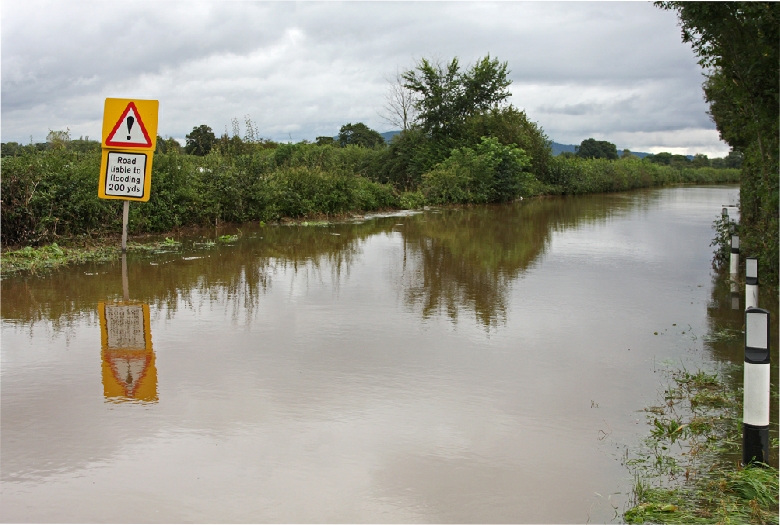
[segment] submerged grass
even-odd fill
[[[95,262],[103,262],[115,259],[120,255],[121,251],[118,246],[79,246],[75,247],[59,246],[56,242],[46,246],[38,247],[26,247],[19,249],[5,249],[2,253],[2,260],[0,264],[0,274],[4,277],[21,272],[39,273],[58,268],[70,264],[76,264],[90,261]]]
[[[743,468],[740,464],[741,446],[742,393],[728,386],[725,370],[719,374],[700,371],[692,374],[684,370],[670,372],[670,383],[661,396],[664,404],[646,409],[653,428],[637,456],[625,461],[635,477],[632,506],[622,515],[626,523],[692,524],[778,524],[778,469],[765,464]],[[779,441],[773,437],[770,445],[776,450]]]
[[[117,236],[108,236],[91,238],[75,237],[65,237],[61,239],[63,244],[53,243],[37,247],[15,247],[3,248],[0,252],[0,279],[21,273],[42,274],[61,267],[88,262],[104,262],[120,259],[121,250]],[[142,242],[127,240],[127,251],[153,255],[180,251],[183,247],[182,242],[167,236],[162,240]],[[234,244],[241,236],[240,228],[237,234],[224,234],[213,239],[193,243],[194,247],[201,249],[210,249],[220,245]],[[286,220],[287,223],[302,226],[326,226],[331,223],[327,221],[314,221]],[[260,221],[259,226],[265,226],[264,222]]]
[[[0,267],[0,276],[4,278],[20,273],[43,274],[61,267],[88,262],[106,262],[118,259],[121,255],[121,249],[117,242],[111,245],[101,245],[87,244],[75,242],[72,246],[61,246],[56,243],[40,247],[30,247],[3,249]],[[143,243],[128,241],[127,246],[128,252],[139,252],[153,254],[177,251],[182,248],[182,243],[172,238],[167,237],[162,241],[158,241]],[[212,246],[216,243],[210,242]]]

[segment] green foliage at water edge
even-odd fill
[[[742,392],[729,387],[728,370],[718,373],[699,371],[692,373],[685,370],[669,371],[670,383],[661,396],[658,405],[646,409],[651,429],[643,447],[632,456],[626,456],[625,463],[634,474],[633,505],[622,515],[626,523],[660,523],[665,524],[778,523],[778,468],[762,465],[743,468],[731,459],[741,453]],[[775,438],[772,447],[778,447]]]

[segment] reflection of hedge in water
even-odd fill
[[[291,269],[296,272],[330,269],[336,282],[342,271],[347,271],[358,256],[361,241],[374,234],[391,231],[396,223],[403,222],[402,234],[407,255],[403,287],[408,305],[421,305],[423,317],[445,310],[454,320],[461,308],[472,310],[483,327],[493,325],[504,319],[509,284],[542,254],[551,231],[577,226],[581,221],[602,220],[610,214],[630,206],[644,205],[641,199],[596,195],[576,198],[548,198],[507,205],[470,208],[402,217],[378,218],[360,223],[325,226],[272,226],[245,230],[234,246],[218,244],[208,248],[187,245],[183,251],[152,256],[147,264],[138,261],[143,255],[130,253],[129,276],[131,298],[174,312],[180,302],[190,308],[200,308],[195,302],[200,295],[216,302],[230,304],[234,320],[243,308],[249,317],[271,283],[274,269]],[[49,319],[58,327],[65,327],[81,315],[91,315],[97,301],[121,298],[121,264],[91,264],[62,269],[41,277],[15,277],[4,280],[5,299],[0,306],[4,318],[32,322]],[[183,255],[204,258],[185,261]]]
[[[147,303],[174,313],[180,302],[190,308],[200,308],[202,304],[194,302],[200,295],[220,303],[231,303],[233,319],[245,307],[248,317],[272,282],[274,269],[312,270],[318,271],[327,266],[337,273],[348,268],[358,253],[360,240],[381,230],[386,226],[370,221],[365,223],[340,227],[338,236],[327,234],[332,229],[320,227],[271,226],[244,233],[234,245],[226,246],[219,243],[210,248],[185,245],[184,250],[148,257],[148,263],[140,260],[147,257],[136,253],[129,254],[128,275],[131,299]],[[92,315],[97,301],[122,299],[121,264],[117,261],[111,264],[86,264],[58,270],[42,276],[19,276],[3,280],[4,299],[0,305],[3,318],[33,324],[39,321],[51,321],[56,330],[65,328],[85,315]],[[203,258],[183,261],[182,256]]]
[[[744,360],[745,298],[744,282],[737,286],[739,302],[737,309],[732,309],[732,296],[730,280],[727,269],[713,277],[713,286],[710,302],[707,307],[708,332],[704,337],[705,346],[718,361],[724,361],[741,366]],[[776,350],[780,344],[780,337],[776,320],[780,314],[780,307],[776,290],[765,286],[760,286],[759,307],[770,311],[770,342],[772,366],[772,382],[776,385],[777,361],[777,354]]]
[[[156,265],[138,261],[143,255],[131,252],[129,268],[130,297],[173,313],[181,302],[189,308],[200,308],[199,297],[229,305],[235,322],[242,309],[249,320],[261,297],[272,283],[274,269],[291,269],[295,272],[330,270],[336,284],[342,272],[347,272],[359,256],[362,241],[373,235],[392,232],[394,224],[401,222],[405,225],[396,229],[403,237],[405,258],[397,263],[402,269],[402,292],[408,305],[420,309],[424,318],[446,312],[454,321],[462,309],[474,312],[478,323],[487,328],[505,320],[510,284],[543,254],[552,232],[576,227],[583,222],[604,221],[611,215],[648,206],[658,197],[657,192],[649,191],[638,195],[593,195],[574,197],[552,197],[505,205],[481,206],[401,217],[377,218],[360,223],[323,226],[269,226],[261,228],[246,228],[234,246],[225,246],[218,242],[210,248],[186,245],[184,251],[154,256],[148,260]],[[0,305],[3,318],[28,322],[50,319],[55,327],[66,326],[78,316],[92,314],[96,301],[121,299],[121,264],[91,264],[62,269],[42,277],[15,277],[4,280],[4,300]],[[204,257],[185,261],[181,256]],[[101,275],[84,275],[84,271]]]
[[[422,317],[428,318],[443,311],[455,321],[461,308],[472,310],[480,323],[489,327],[505,320],[509,285],[542,251],[547,234],[548,221],[530,210],[536,206],[511,205],[483,207],[463,210],[446,210],[440,214],[429,214],[409,220],[403,230],[406,253],[403,272],[404,292],[407,303],[421,308]]]

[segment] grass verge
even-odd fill
[[[635,479],[632,506],[622,515],[626,523],[693,524],[778,524],[778,469],[768,465],[743,468],[740,464],[742,440],[742,392],[729,387],[728,371],[717,373],[698,372],[692,374],[684,370],[670,372],[670,381],[659,405],[646,408],[652,431],[636,456],[625,460]],[[770,448],[777,450],[778,438],[771,438]]]

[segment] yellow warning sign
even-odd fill
[[[98,197],[105,199],[117,199],[147,202],[150,197],[153,154],[156,146],[159,102],[155,100],[123,99],[107,98],[105,102],[102,137],[102,154],[98,190]]]
[[[107,303],[99,302],[98,307],[101,329],[103,392],[106,399],[114,401],[137,401],[156,402],[158,398],[157,393],[157,378],[154,353],[151,340],[149,305],[141,303]]]
[[[105,102],[102,139],[102,147],[114,149],[141,149],[155,151],[158,121],[159,101],[155,100],[121,99],[107,98]]]

